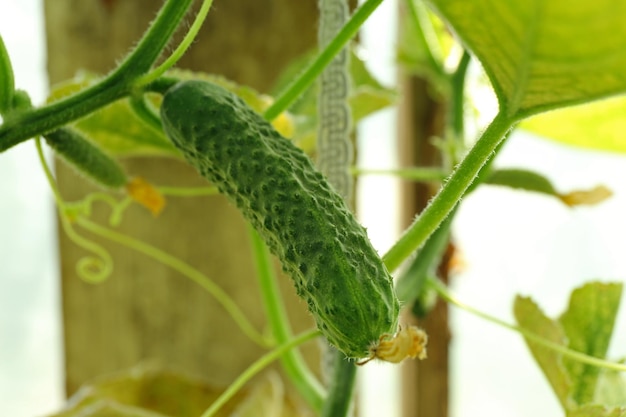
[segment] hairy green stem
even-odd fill
[[[276,360],[295,347],[304,343],[320,335],[320,332],[316,328],[303,333],[271,351],[260,358],[251,365],[234,381],[227,388],[220,396],[200,417],[210,417],[215,416],[219,409],[227,403],[250,379],[256,375],[271,363]]]
[[[99,109],[129,94],[133,88],[133,82],[137,77],[150,69],[173,34],[193,0],[168,0],[157,16],[155,20],[137,46],[115,71],[94,85],[76,94],[39,108],[19,114],[4,123],[0,128],[0,153],[28,139],[51,131]]]
[[[481,311],[462,302],[452,295],[447,287],[440,281],[431,279],[427,282],[444,300],[474,315],[498,325],[521,334],[524,338],[554,351],[572,360],[589,365],[621,372],[626,372],[626,365],[624,364],[607,361],[602,359],[590,356],[577,351],[572,350],[564,346],[546,339],[519,326],[513,325],[506,322]]]
[[[360,28],[368,18],[384,0],[366,0],[355,12],[333,39],[319,54],[309,65],[279,96],[273,104],[265,111],[264,116],[267,120],[273,120],[281,113],[289,108],[292,103],[296,100],[311,86],[326,67],[339,52],[357,33]]]
[[[111,75],[111,77],[123,79],[126,85],[134,84],[137,78],[148,71],[157,60],[177,29],[194,0],[167,0],[146,32],[135,48],[130,54]]]
[[[293,336],[288,322],[286,310],[283,304],[268,249],[261,238],[253,227],[249,225],[249,230],[259,281],[263,303],[275,342],[281,344],[288,342]],[[294,349],[281,356],[281,364],[285,372],[300,394],[316,413],[320,413],[325,395],[325,390],[309,369],[298,350]]]
[[[149,73],[143,76],[136,81],[135,86],[141,86],[150,83],[160,77],[169,69],[174,66],[192,44],[207,16],[214,0],[204,0],[202,5],[193,23],[184,38],[174,52],[158,67]]]
[[[383,261],[390,271],[394,270],[418,248],[422,245],[425,241],[438,227],[459,202],[482,168],[491,158],[494,152],[511,128],[514,122],[503,113],[498,113],[491,123],[473,147],[451,175],[437,194],[430,203],[394,245],[383,257]]]

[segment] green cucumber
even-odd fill
[[[78,170],[97,183],[106,187],[116,189],[124,186],[128,183],[128,178],[119,163],[75,130],[70,128],[61,128],[44,135],[47,144],[58,154]]]
[[[319,328],[329,342],[351,359],[371,356],[373,347],[386,335],[394,335],[398,326],[399,303],[392,286],[392,279],[368,238],[366,232],[347,207],[340,195],[335,192],[302,151],[280,135],[272,126],[235,95],[216,85],[202,81],[185,81],[176,85],[165,94],[161,108],[161,117],[165,132],[191,165],[229,197],[258,231],[274,254],[281,260],[284,269],[293,279],[297,293],[307,304]]]

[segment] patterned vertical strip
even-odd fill
[[[348,103],[348,97],[350,88],[348,48],[344,48],[325,69],[319,80],[317,150],[318,154],[317,165],[335,189],[350,206],[352,202],[353,181],[350,171],[354,158],[353,148],[350,136],[351,126],[351,113]],[[319,0],[320,22],[318,38],[319,48],[325,47],[338,32],[349,17],[348,0]]]

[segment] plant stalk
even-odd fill
[[[503,113],[498,113],[491,123],[463,160],[451,175],[437,194],[430,203],[388,252],[383,256],[383,260],[388,269],[392,271],[399,267],[412,253],[422,245],[429,236],[433,233],[456,206],[472,183],[481,169],[490,159],[498,146],[511,128],[514,122]]]
[[[266,119],[271,121],[284,111],[288,109],[315,81],[327,66],[339,52],[357,33],[360,28],[381,3],[384,0],[366,0],[354,13],[335,37],[319,54],[311,64],[302,72],[300,76],[289,85],[284,92],[282,92],[273,104],[265,111],[264,116]]]
[[[149,70],[159,56],[181,21],[193,0],[168,0],[160,11],[155,20],[137,46],[116,70],[96,84],[78,93],[45,106],[22,113],[11,118],[0,127],[0,153],[20,143],[38,135],[42,135],[89,114],[129,94],[132,90],[134,80],[140,75]]]

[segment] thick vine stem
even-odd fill
[[[5,122],[0,128],[0,153],[24,141],[41,134],[47,133],[88,114],[131,93],[135,79],[142,74],[149,70],[158,58],[194,0],[168,0],[165,4],[148,30],[137,46],[116,70],[96,84],[76,94],[42,107],[16,115]]]
[[[383,256],[383,260],[388,269],[392,271],[399,267],[413,252],[422,245],[425,241],[439,226],[459,202],[482,168],[490,159],[511,128],[515,121],[510,119],[503,113],[498,113],[491,123],[463,160],[448,179],[435,197],[391,249]]]

